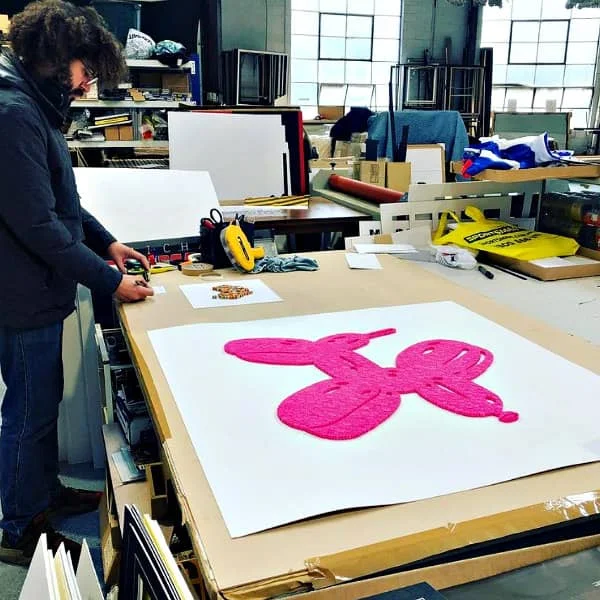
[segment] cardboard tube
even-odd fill
[[[366,200],[379,204],[397,202],[403,199],[404,193],[379,186],[358,181],[338,175],[332,174],[329,178],[328,182],[331,189],[347,193]]]

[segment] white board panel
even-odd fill
[[[210,209],[219,205],[209,173],[157,169],[153,170],[116,168],[74,168],[75,175],[82,206],[95,217],[120,241],[124,243],[173,239],[198,236],[201,218],[209,215]]]
[[[170,165],[171,169],[207,171],[211,175],[219,200],[238,200],[250,197],[284,194],[283,154],[287,149],[284,129],[279,115],[250,115],[219,113],[197,113],[169,112],[169,143]]]

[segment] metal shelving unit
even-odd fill
[[[450,110],[460,112],[468,131],[477,132],[481,125],[481,118],[485,94],[484,82],[485,78],[485,67],[480,65],[420,64],[416,63],[408,63],[394,65],[391,70],[390,85],[392,87],[395,110]]]
[[[123,100],[83,99],[74,101],[71,106],[72,111],[92,110],[94,115],[128,112],[133,129],[133,141],[128,139],[99,141],[85,140],[74,140],[68,142],[69,148],[78,152],[81,164],[88,165],[86,158],[82,153],[91,149],[123,151],[138,149],[162,151],[168,151],[168,141],[163,139],[159,140],[146,141],[141,139],[142,118],[145,112],[153,113],[160,111],[176,110],[186,103],[176,100],[168,100],[162,99],[137,101],[128,98]],[[187,77],[189,92],[194,93],[194,81],[197,77],[196,72],[198,67],[194,59],[176,66],[169,66],[157,60],[149,59],[127,59],[127,64],[132,74],[131,80],[135,87],[145,82],[145,88],[152,87],[160,89],[164,87],[163,80],[171,74],[182,74],[182,78]],[[195,106],[195,103],[187,103],[188,107]],[[178,91],[178,87],[174,87],[173,91]],[[182,83],[178,84],[183,87]]]
[[[121,108],[142,109],[146,108],[153,109],[159,109],[178,108],[181,103],[177,101],[155,100],[137,102],[133,100],[114,100],[76,100],[71,105],[72,109],[83,108]]]

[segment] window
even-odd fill
[[[517,111],[544,112],[549,105],[556,106],[556,110],[572,113],[571,126],[576,127],[587,127],[590,119],[600,27],[600,9],[566,9],[563,2],[555,0],[529,0],[525,2],[505,2],[503,8],[485,6],[483,16],[481,47],[493,47],[494,59],[492,109],[496,111],[504,111],[516,103]]]
[[[390,75],[390,67],[399,61],[400,16],[401,0],[292,0],[291,97],[291,102],[302,107],[305,119],[315,118],[319,105],[351,106],[365,105],[375,110],[387,110],[388,82]]]
[[[320,13],[319,42],[319,59],[324,60],[347,59],[347,60],[372,61],[374,16],[345,15],[326,13]]]

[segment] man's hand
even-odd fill
[[[112,259],[122,273],[126,273],[126,269],[124,263],[125,259],[130,258],[134,258],[140,261],[146,270],[150,270],[150,266],[146,257],[132,248],[119,242],[113,242],[108,248],[108,254]]]
[[[154,295],[154,291],[141,276],[128,275],[124,275],[121,282],[114,294],[116,298],[122,302],[135,302],[144,300],[149,296]]]

